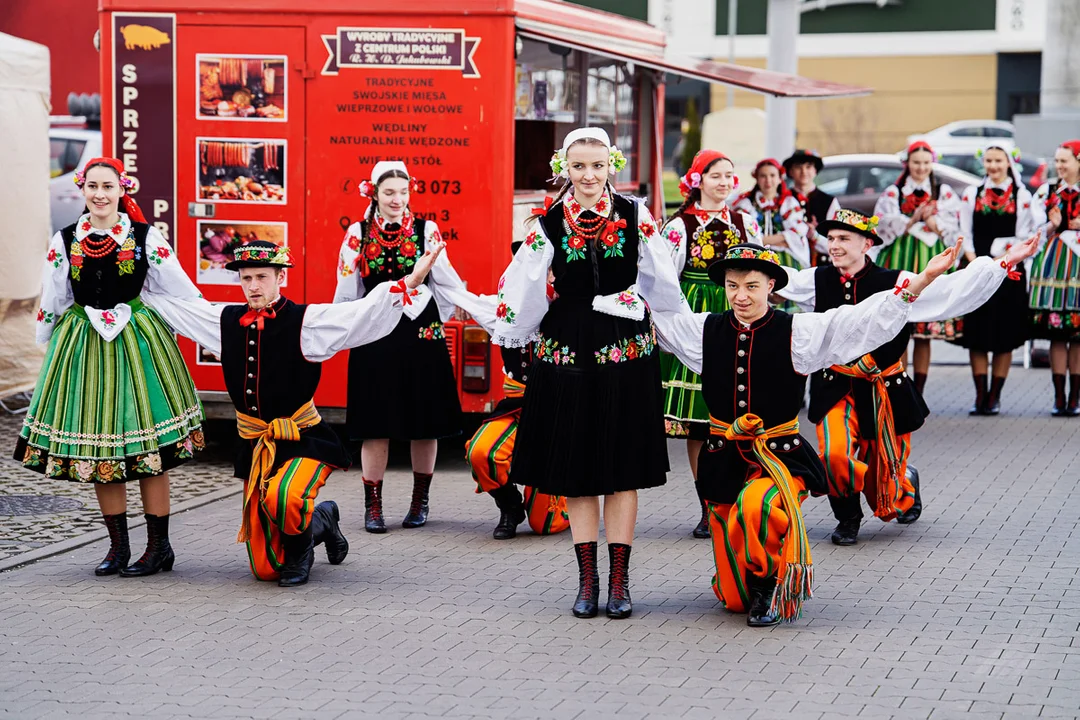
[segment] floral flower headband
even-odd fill
[[[370,199],[374,199],[377,193],[377,186],[370,180],[365,179],[360,182],[358,186],[358,191],[361,196]],[[410,176],[408,180],[408,185],[410,193],[418,192],[419,184],[418,180],[414,177]]]
[[[1018,173],[1022,171],[1022,165],[1020,164],[1021,156],[1021,150],[1017,147],[1013,147],[1010,151],[999,145],[992,144],[985,147],[980,148],[975,151],[974,157],[979,160],[983,159],[988,151],[992,149],[1000,150],[1005,153],[1009,161],[1010,165],[1014,167]]]
[[[569,176],[566,155],[566,148],[561,148],[552,155],[549,164],[553,173],[553,179],[560,178],[568,179]],[[615,146],[609,146],[609,162],[610,166],[614,172],[618,172],[625,168],[627,161],[622,152]]]
[[[128,175],[125,171],[119,171],[119,185],[124,188],[125,192],[135,192],[136,181]],[[84,187],[85,183],[86,169],[76,171],[73,176],[74,182],[80,189]]]

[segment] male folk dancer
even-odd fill
[[[907,466],[912,432],[920,428],[929,412],[923,398],[905,371],[904,361],[911,333],[910,324],[886,342],[853,362],[833,365],[811,375],[809,419],[816,424],[820,451],[827,475],[829,500],[838,524],[830,539],[837,545],[856,545],[863,515],[859,498],[864,493],[876,516],[886,522],[894,518],[903,525],[916,521],[922,511],[917,472]],[[777,294],[817,313],[874,299],[876,293],[914,281],[914,273],[878,267],[867,255],[869,249],[882,243],[875,230],[876,220],[844,208],[818,228],[826,236],[831,264],[800,271],[788,268],[788,284]],[[1015,245],[1006,256],[995,260],[980,257],[964,270],[939,279],[910,310],[910,322],[928,322],[966,314],[989,300],[1011,268],[1035,251],[1034,240]]]
[[[242,526],[237,540],[246,542],[252,572],[258,580],[277,580],[282,588],[306,584],[314,557],[313,546],[325,543],[330,564],[338,564],[345,559],[349,546],[339,527],[339,510],[333,501],[314,505],[318,492],[334,469],[349,467],[349,457],[334,431],[323,423],[313,401],[323,363],[341,350],[371,342],[389,334],[396,326],[413,289],[422,282],[444,244],[438,241],[417,263],[411,276],[394,283],[384,283],[360,300],[335,304],[298,305],[279,294],[290,261],[287,248],[256,240],[238,248],[227,269],[238,270],[247,305],[214,306],[204,300],[178,305],[162,313],[170,325],[220,357],[227,389],[236,409],[240,436],[250,444],[239,452],[235,465],[236,476],[246,478]]]
[[[815,183],[816,176],[823,169],[823,159],[813,150],[798,149],[783,162],[784,171],[793,180],[795,195],[802,207],[810,230],[808,236],[812,265],[828,264],[828,255],[825,236],[818,230],[821,223],[834,218],[840,207],[836,198],[818,188]]]
[[[788,283],[777,253],[758,245],[742,244],[729,247],[722,261],[708,268],[715,282],[723,285],[732,309],[722,314],[679,312],[654,315],[661,342],[702,378],[702,390],[710,415],[711,434],[699,457],[698,491],[708,504],[716,567],[712,589],[728,610],[748,613],[748,626],[761,627],[798,619],[803,601],[811,596],[813,575],[810,546],[799,505],[808,493],[827,494],[826,474],[819,457],[799,433],[798,415],[808,374],[862,355],[899,333],[907,320],[910,304],[926,286],[953,264],[960,251],[958,246],[941,254],[904,287],[879,294],[861,304],[824,313],[789,314],[769,307],[768,296]]]

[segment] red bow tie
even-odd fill
[[[240,318],[240,324],[244,327],[248,327],[254,324],[259,331],[263,331],[265,319],[272,319],[276,318],[276,311],[272,308],[268,310],[265,308],[256,310],[251,309]]]

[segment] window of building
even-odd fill
[[[522,38],[522,47],[517,59],[515,103],[515,189],[520,191],[551,189],[550,150],[556,148],[568,131],[584,125],[602,127],[627,158],[627,166],[617,177],[618,184],[636,187],[637,143],[638,128],[637,85],[639,78],[625,63],[589,54],[560,45]]]

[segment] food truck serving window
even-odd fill
[[[551,189],[550,153],[568,132],[582,125],[603,127],[628,160],[627,167],[618,175],[619,185],[636,187],[638,117],[637,110],[637,76],[627,63],[536,40],[522,38],[516,68],[515,115],[515,190],[522,192]]]

